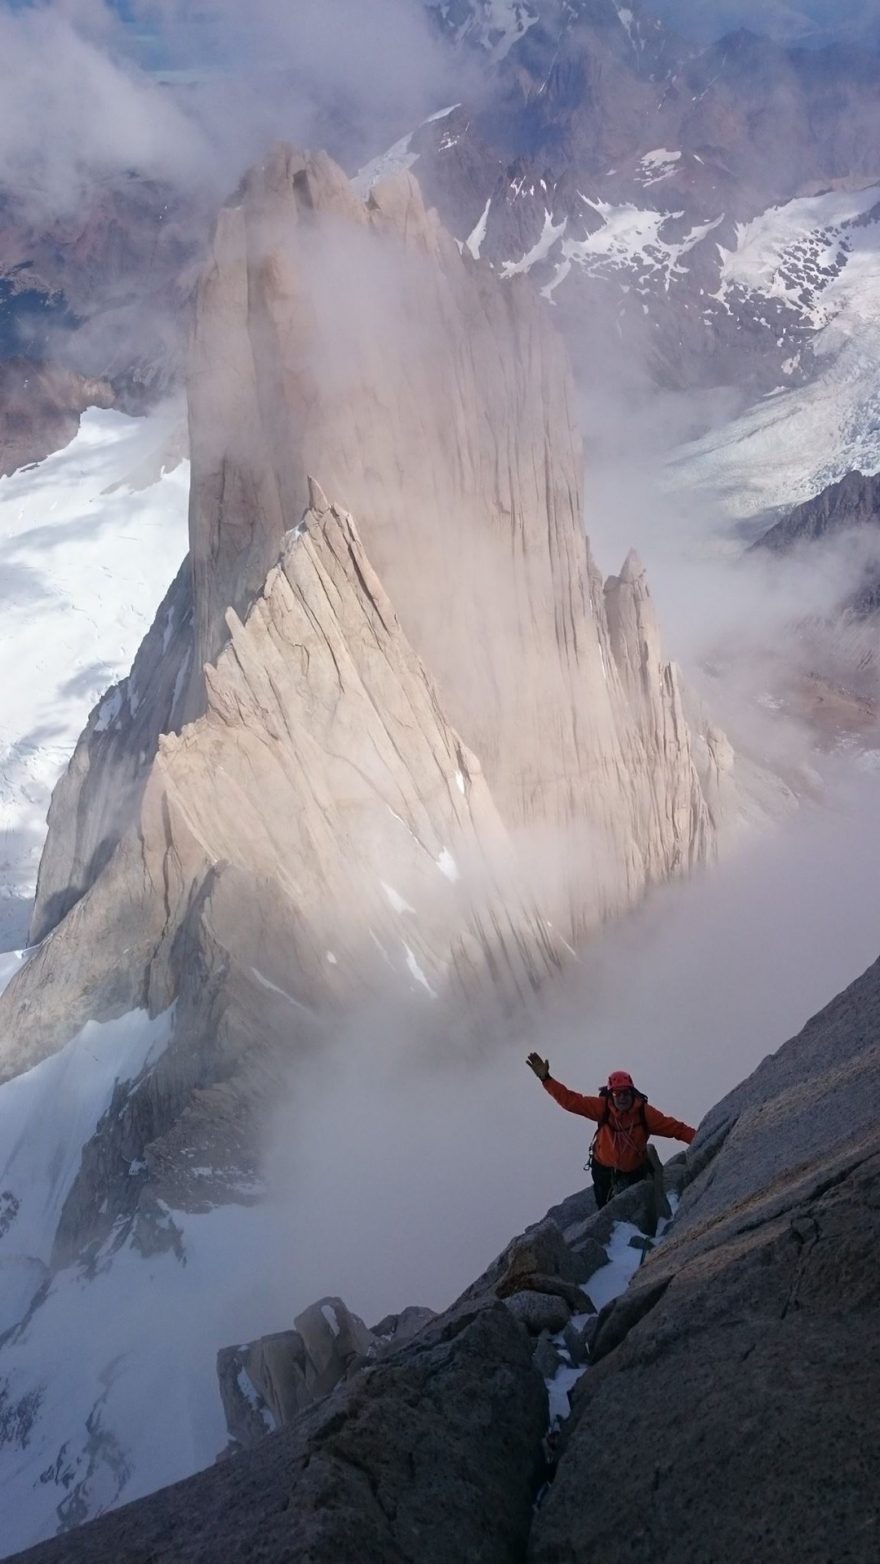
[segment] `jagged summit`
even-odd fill
[[[575,428],[573,387],[563,346],[527,284],[504,285],[449,238],[408,173],[387,181],[362,202],[331,159],[278,147],[247,179],[221,216],[198,296],[189,380],[192,481],[190,525],[194,645],[180,647],[171,704],[145,701],[136,664],[138,763],[127,805],[135,804],[160,733],[199,713],[205,705],[204,665],[213,662],[227,637],[227,608],[243,616],[309,502],[309,475],[355,515],[366,549],[411,642],[438,683],[449,718],[480,759],[503,816],[511,827],[597,828],[623,872],[599,888],[585,865],[579,902],[561,887],[554,895],[573,933],[627,903],[676,864],[699,861],[711,841],[683,729],[674,782],[655,765],[618,682],[602,606],[601,578],[584,543],[581,445]],[[41,938],[108,856],[120,824],[105,809],[104,755],[118,768],[124,712],[108,732],[88,736],[52,806],[58,821],[44,853],[32,935]],[[646,822],[669,785],[690,790],[696,834],[686,841],[663,842]],[[105,835],[97,841],[89,795],[99,795]]]
[[[621,584],[632,584],[646,574],[645,567],[637,551],[631,548],[625,559],[618,578]]]

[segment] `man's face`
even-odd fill
[[[632,1107],[633,1101],[633,1091],[628,1089],[615,1090],[612,1094],[612,1098],[615,1108],[621,1111],[626,1111]]]

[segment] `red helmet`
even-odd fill
[[[627,1072],[618,1070],[610,1073],[608,1080],[608,1089],[613,1092],[617,1091],[634,1090],[634,1083],[632,1078]]]

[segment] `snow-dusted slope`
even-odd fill
[[[376,184],[407,171],[418,161],[419,153],[413,150],[412,144],[417,131],[412,131],[394,143],[386,150],[366,163],[352,178],[352,187],[364,200]],[[430,125],[448,117],[459,105],[455,104],[438,111],[427,118],[422,125]]]
[[[530,4],[522,0],[471,0],[470,5],[455,4],[455,0],[426,0],[428,7],[436,12],[440,23],[456,42],[466,41],[485,51],[494,63],[503,60],[514,45],[540,19],[537,0]]]
[[[228,1269],[244,1259],[248,1228],[257,1225],[241,1205],[185,1218],[162,1213],[167,1242],[144,1252],[117,1226],[85,1260],[50,1270],[58,1223],[86,1145],[111,1103],[136,1096],[143,1073],[162,1053],[170,1033],[170,1014],[150,1020],[144,1012],[133,1012],[105,1025],[89,1023],[60,1053],[0,1088],[0,1332],[15,1327],[5,1344],[0,1416],[0,1488],[18,1498],[4,1513],[0,1553],[16,1552],[39,1536],[72,1526],[90,1513],[151,1489],[212,1461],[224,1443],[225,1427],[214,1375],[215,1352],[253,1319],[253,1299],[237,1318],[236,1308],[249,1289],[229,1285]],[[142,1178],[144,1167],[133,1160],[128,1170],[133,1186]],[[153,1409],[148,1421],[137,1411],[148,1404]]]
[[[549,299],[575,266],[590,276],[616,278],[625,288],[648,294],[659,286],[667,293],[675,279],[688,276],[681,261],[723,221],[723,216],[687,227],[687,231],[681,232],[682,212],[664,212],[627,203],[617,205],[581,197],[591,217],[596,213],[602,225],[578,238],[566,235],[560,242],[560,256],[553,277],[541,292]],[[537,255],[504,271],[529,270]],[[552,230],[555,240],[563,230],[557,228]]]
[[[143,420],[95,408],[86,413],[74,442],[37,465],[0,480],[0,689],[0,948],[22,941],[33,892],[51,789],[70,757],[89,711],[107,687],[124,675],[187,548],[188,465],[175,450],[180,409],[172,409]]]
[[[784,376],[801,366],[809,373],[806,383],[788,389],[784,384],[727,426],[687,448],[674,462],[673,480],[720,492],[730,514],[744,517],[805,500],[855,468],[868,475],[880,470],[880,185],[857,192],[835,192],[773,208],[737,230],[736,249],[721,252],[722,268],[718,299],[731,313],[759,309],[762,301],[781,306],[799,331],[800,349],[781,365]]]
[[[736,289],[782,300],[799,313],[806,324],[820,329],[855,303],[858,310],[864,282],[872,283],[878,270],[876,261],[880,184],[856,191],[832,191],[767,209],[751,222],[737,225],[734,250],[721,250],[722,266],[721,297],[727,300]],[[876,307],[878,289],[871,287]]]

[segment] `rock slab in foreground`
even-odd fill
[[[29,1564],[213,1564],[221,1560],[324,1564],[447,1564],[464,1559],[482,1564],[513,1564],[525,1555],[538,1450],[547,1415],[545,1388],[531,1363],[531,1346],[502,1303],[456,1313],[303,1415],[292,1427],[268,1438],[257,1448],[18,1557]]]
[[[574,1393],[575,1426],[568,1438],[551,1493],[535,1519],[528,1557],[531,1564],[758,1564],[824,1564],[833,1559],[862,1564],[880,1557],[880,1479],[875,1440],[880,1399],[880,1138],[880,961],[712,1111],[687,1157],[692,1178],[670,1235],[642,1267],[633,1286],[601,1316],[592,1346],[593,1367]]]
[[[880,1396],[880,1140],[871,1155],[826,1171],[835,1184],[827,1193],[799,1201],[790,1211],[687,1265],[659,1295],[640,1289],[645,1313],[617,1348],[584,1381],[580,1422],[561,1462],[557,1480],[535,1523],[529,1564],[731,1564],[743,1559],[822,1564],[834,1558],[867,1562],[880,1556],[880,1477],[873,1438]]]

